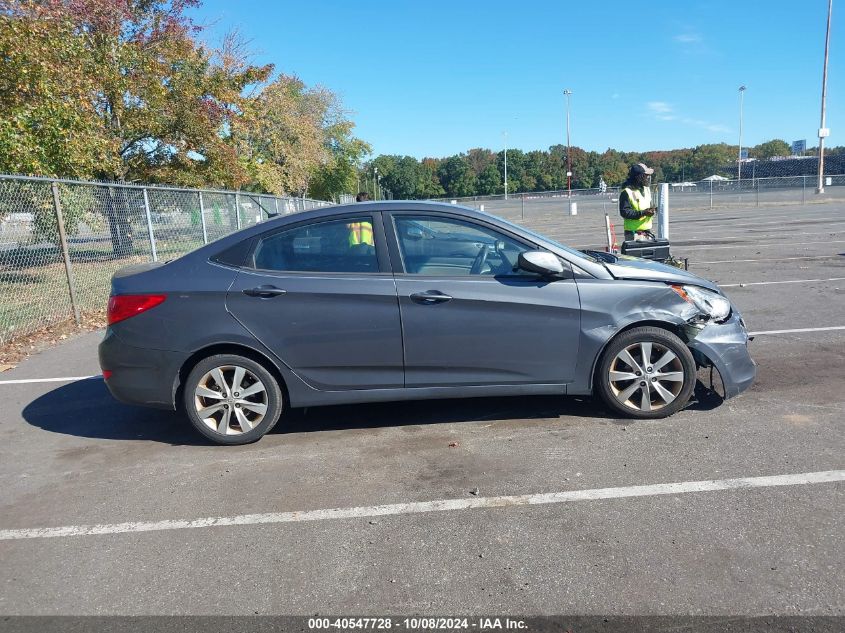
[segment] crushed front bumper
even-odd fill
[[[724,386],[724,398],[730,398],[743,392],[752,384],[756,375],[757,365],[750,355],[748,348],[748,334],[740,314],[736,310],[725,323],[710,323],[699,330],[691,329],[688,345],[696,358],[703,365],[713,365],[719,373]]]

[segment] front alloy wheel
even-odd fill
[[[691,353],[682,340],[669,331],[654,327],[639,327],[625,332],[612,341],[606,349],[599,367],[596,387],[606,404],[616,412],[628,417],[643,418],[662,418],[673,414],[686,405],[693,390],[696,378],[696,365]]]
[[[644,342],[631,344],[613,357],[609,370],[609,383],[616,400],[621,404],[634,410],[645,412],[658,410],[672,403],[678,396],[684,383],[684,371],[680,359],[673,351],[658,343]]]

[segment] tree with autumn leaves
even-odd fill
[[[201,29],[185,13],[200,0],[0,0],[0,172],[76,178],[247,189],[278,194],[308,194],[313,188],[326,198],[355,189],[356,165],[370,147],[352,135],[353,125],[334,94],[324,88],[310,88],[294,77],[283,75],[272,81],[273,65],[251,65],[244,45],[236,35],[227,36],[219,49],[209,49],[197,39]]]

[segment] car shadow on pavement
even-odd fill
[[[579,418],[595,418],[613,422],[612,416],[598,403],[582,397],[548,396],[512,396],[500,397],[407,401],[354,405],[341,405],[289,410],[271,433],[275,434],[331,431],[353,428],[360,429],[468,422],[514,422],[546,419]]]
[[[566,418],[598,418],[613,422],[612,416],[598,403],[582,397],[531,396],[418,401],[318,407],[287,410],[272,433],[304,433],[355,428],[360,429],[462,422],[513,421]],[[51,432],[98,439],[154,441],[174,445],[212,445],[194,430],[182,414],[170,411],[125,405],[114,399],[100,378],[77,381],[61,386],[37,398],[24,408],[22,415],[29,424]]]
[[[53,390],[32,401],[24,408],[22,415],[29,424],[56,433],[99,439],[156,441],[176,445],[211,445],[199,434],[176,412],[125,405],[113,399],[101,378],[91,378],[70,383]]]
[[[287,410],[272,433],[278,434],[441,424],[461,422],[515,422],[535,420],[598,419],[610,424],[631,425],[637,420],[617,418],[599,402],[590,398],[573,396],[526,396],[509,397],[409,401],[353,405],[343,405]],[[51,432],[98,439],[154,441],[174,445],[212,445],[195,431],[181,413],[122,404],[112,397],[100,378],[71,382],[40,396],[25,407],[21,414],[29,424]],[[696,411],[709,411],[722,404],[722,398],[698,382],[694,400],[686,409]]]

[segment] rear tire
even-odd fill
[[[225,445],[237,445],[250,443],[258,440],[275,426],[283,409],[283,395],[277,380],[264,366],[249,358],[233,354],[219,354],[201,360],[191,371],[186,379],[183,394],[183,402],[187,416],[196,430],[215,443]]]
[[[607,406],[617,413],[629,418],[646,419],[665,418],[682,409],[688,402],[696,383],[696,364],[689,349],[679,337],[664,329],[646,326],[632,329],[616,337],[607,347],[599,364],[596,379],[596,390]]]

